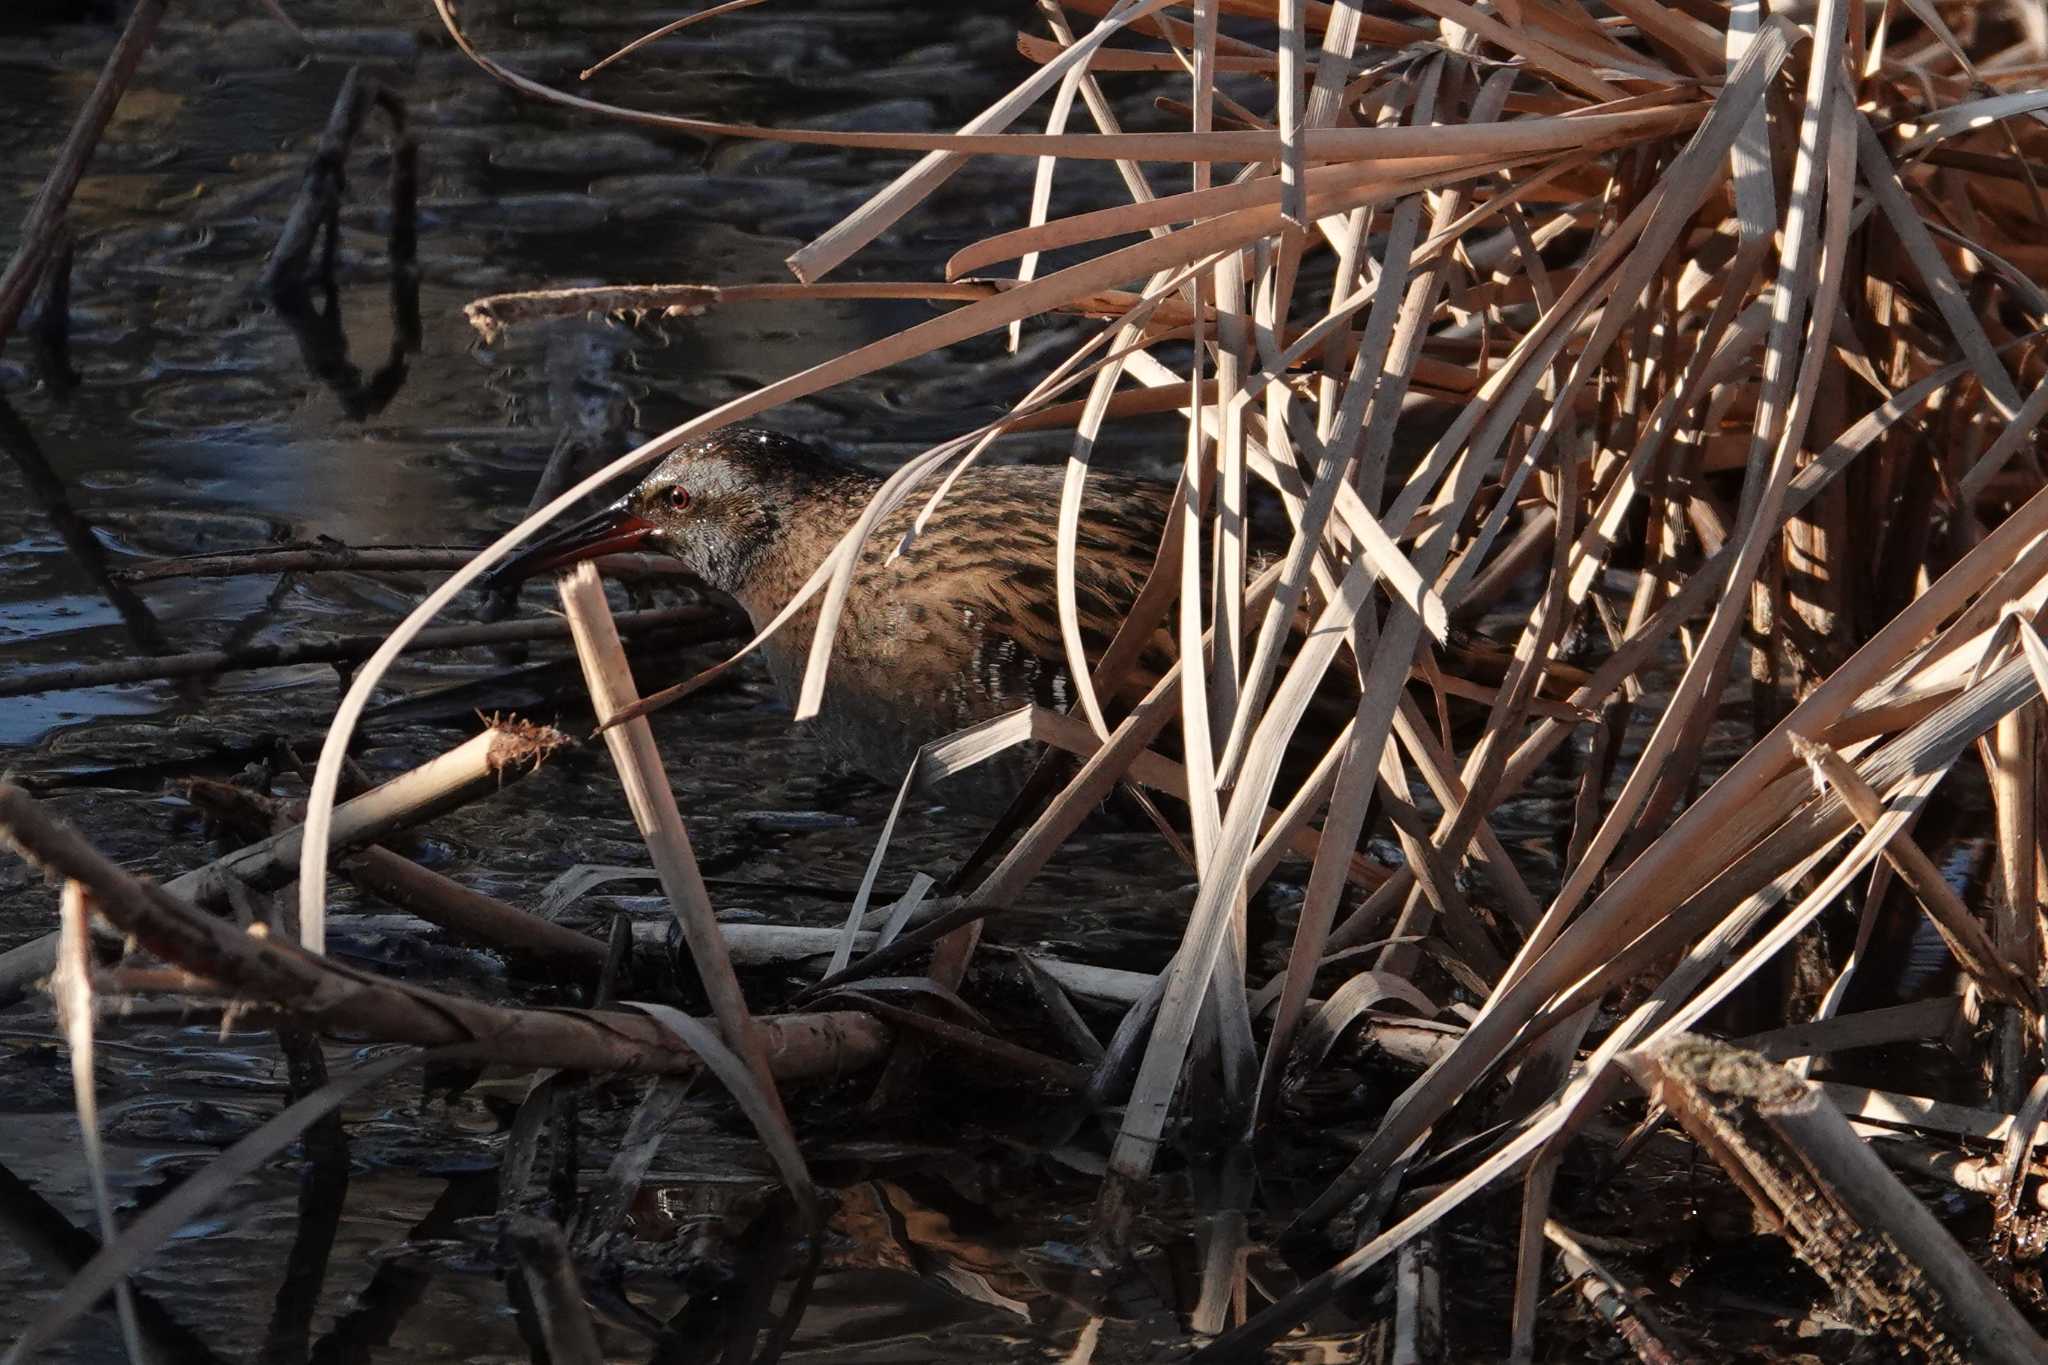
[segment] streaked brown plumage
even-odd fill
[[[1063,474],[1061,468],[978,466],[963,474],[904,553],[890,558],[925,502],[917,496],[885,518],[863,548],[836,640],[817,732],[839,758],[887,783],[899,780],[921,744],[1031,702],[1063,710],[1075,700],[1058,629],[1055,589],[1056,520]],[[791,438],[756,429],[730,428],[672,454],[637,488],[597,517],[535,548],[500,572],[508,580],[633,544],[666,550],[711,586],[733,595],[759,628],[780,612],[863,509],[882,481]],[[1173,491],[1168,485],[1108,475],[1090,475],[1077,544],[1077,606],[1090,659],[1105,649],[1152,566]],[[786,699],[795,699],[817,615],[814,603],[763,648],[770,674]],[[982,808],[1001,803],[1022,777],[1022,755],[977,777],[962,774],[940,790],[943,799]],[[1137,673],[1148,682],[1172,655],[1171,638],[1160,633]]]
[[[924,743],[1031,703],[1066,711],[1076,700],[1058,627],[1055,580],[1056,526],[1063,476],[1060,467],[976,466],[958,478],[913,541],[903,541],[927,499],[921,492],[884,519],[866,542],[837,633],[816,733],[834,756],[886,784],[898,783]],[[759,429],[729,428],[675,452],[628,495],[592,518],[534,547],[498,572],[500,584],[615,550],[641,548],[667,551],[707,584],[736,598],[758,630],[782,610],[867,505],[883,481],[797,440]],[[1077,544],[1077,601],[1084,647],[1092,666],[1108,648],[1153,564],[1174,492],[1167,484],[1092,473],[1087,482]],[[1294,791],[1355,711],[1353,666],[1340,659],[1313,700],[1282,767],[1280,792]],[[1014,751],[947,780],[935,794],[949,804],[999,811],[1027,776],[1034,755]],[[792,702],[799,689],[819,611],[814,601],[761,649],[777,689]],[[1115,714],[1137,701],[1174,661],[1175,640],[1161,628],[1146,643],[1122,688],[1102,701]],[[1442,652],[1443,661],[1488,688],[1499,683],[1509,655],[1489,642],[1464,637]],[[1544,670],[1564,693],[1584,677],[1554,662]]]

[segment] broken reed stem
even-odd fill
[[[604,729],[604,738],[632,810],[727,1044],[744,1060],[785,1129],[788,1124],[761,1041],[729,957],[649,722],[642,718]],[[561,577],[557,585],[599,725],[638,700],[638,693],[596,569],[583,563]]]
[[[515,721],[498,722],[459,746],[336,808],[333,834],[336,847],[372,841],[443,812],[534,770],[552,751],[569,741],[555,730]],[[301,852],[303,829],[296,827],[257,842],[173,879],[161,888],[171,897],[195,902],[219,895],[229,879],[263,889],[272,889],[290,878]],[[0,955],[0,1005],[13,1003],[54,969],[59,936],[53,932]]]
[[[367,658],[386,640],[383,634],[320,637],[226,651],[208,651],[26,672],[0,680],[0,698],[82,688],[212,675],[224,672],[322,663],[351,664]],[[406,654],[565,638],[571,631],[560,619],[540,618],[422,630],[406,647]],[[622,633],[643,634],[658,630],[677,630],[693,643],[729,638],[742,630],[741,618],[729,609],[694,605],[628,613],[617,622]]]
[[[1624,1054],[1621,1061],[1657,1102],[1665,1105],[1750,1198],[1763,1218],[1835,1289],[1868,1328],[1883,1333],[1915,1358],[1946,1362],[2033,1362],[2048,1354],[2045,1343],[1949,1233],[1883,1164],[1818,1088],[1753,1053],[1692,1035],[1681,1035],[1658,1047]]]
[[[248,931],[194,910],[162,887],[137,879],[110,862],[20,788],[0,783],[0,839],[47,874],[82,882],[107,920],[164,961],[207,979],[236,999],[276,1006],[321,1033],[381,1042],[474,1045],[479,1060],[511,1065],[650,1075],[694,1074],[702,1064],[661,1022],[635,1011],[529,1010],[498,1006],[385,979],[313,954],[254,925]],[[776,1016],[761,1024],[762,1046],[770,1073],[785,1081],[835,1078],[866,1067],[881,1058],[890,1039],[887,1027],[861,1012]]]
[[[517,909],[375,844],[345,860],[341,869],[357,886],[464,939],[548,964],[552,971],[568,976],[593,976],[605,967],[607,944],[591,936]]]
[[[429,819],[537,769],[547,757],[570,741],[552,728],[515,720],[497,720],[467,742],[342,804],[336,811],[332,827],[333,843],[350,845],[380,838],[396,830]],[[302,851],[303,827],[294,827],[175,879],[165,886],[174,895],[196,900],[213,881],[231,876],[265,890],[290,878]]]
[[[508,327],[529,322],[595,315],[648,313],[664,317],[698,317],[716,308],[740,303],[791,300],[899,300],[966,303],[990,299],[1018,285],[1017,280],[964,280],[949,282],[848,282],[712,286],[697,284],[620,285],[524,291],[477,298],[465,307],[465,316],[487,346],[495,343]],[[1115,317],[1130,308],[1137,296],[1107,289],[1063,304],[1058,311],[1097,317]]]

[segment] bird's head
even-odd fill
[[[657,550],[671,555],[704,583],[735,595],[791,523],[798,504],[823,485],[853,472],[805,442],[764,430],[744,427],[726,429],[675,451],[627,495],[591,517],[537,543],[492,574],[491,586],[504,586],[604,554]]]

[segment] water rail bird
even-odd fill
[[[1076,700],[1058,625],[1055,579],[1062,467],[975,465],[959,478],[903,553],[891,556],[927,500],[921,492],[882,519],[863,549],[837,634],[816,732],[838,760],[894,785],[925,742],[1030,703],[1063,711]],[[604,553],[664,550],[710,587],[733,596],[759,630],[784,607],[860,514],[883,480],[789,436],[755,428],[727,428],[674,452],[624,498],[528,549],[492,576],[499,587]],[[1152,567],[1175,490],[1166,483],[1091,473],[1076,540],[1076,600],[1084,644],[1092,661],[1105,650]],[[818,612],[816,599],[761,648],[769,673],[786,701],[796,698]],[[947,781],[937,792],[948,803],[998,809],[1024,770],[1021,756]],[[1171,636],[1159,630],[1113,703],[1134,701],[1173,657]]]

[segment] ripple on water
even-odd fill
[[[645,135],[623,131],[595,132],[583,131],[552,137],[535,138],[492,147],[488,154],[489,163],[501,171],[588,176],[614,175],[669,165],[678,159],[678,147]]]

